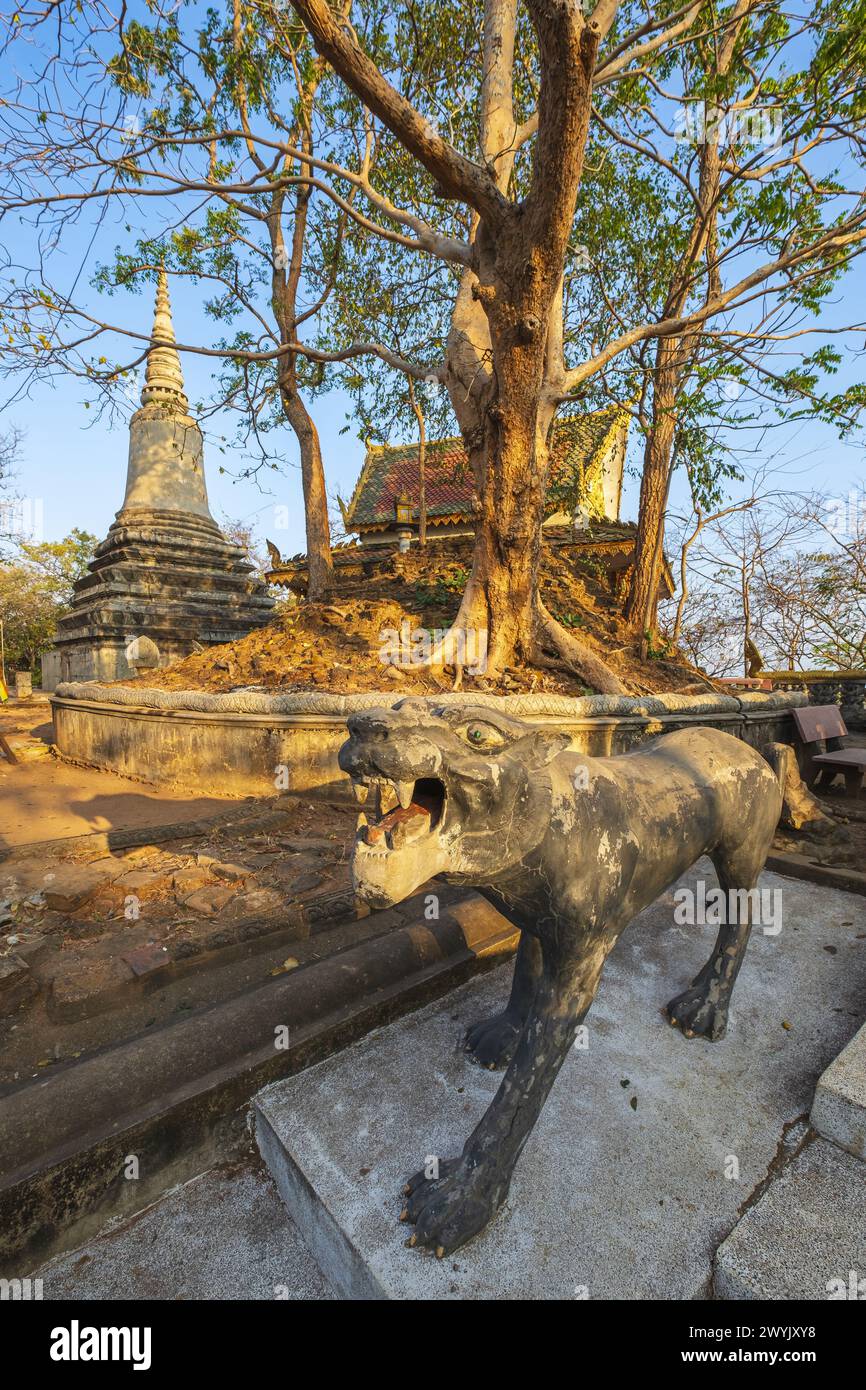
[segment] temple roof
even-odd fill
[[[419,504],[418,443],[406,445],[370,445],[351,500],[343,515],[347,530],[384,529],[394,523],[396,498],[406,496],[416,510]],[[630,416],[624,408],[614,405],[592,413],[562,419],[555,427],[548,498],[548,512],[557,512],[578,468],[582,468],[588,486],[599,481],[608,446],[617,431],[622,431],[623,441]],[[474,483],[463,441],[459,437],[427,443],[425,475],[428,519],[464,520],[473,516],[475,495]]]

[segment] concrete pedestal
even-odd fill
[[[484,1234],[443,1262],[404,1246],[411,1229],[398,1223],[401,1185],[432,1155],[454,1156],[494,1095],[501,1077],[473,1066],[458,1047],[466,1024],[503,1006],[511,977],[507,967],[372,1035],[344,1052],[261,1093],[255,1104],[258,1143],[292,1216],[328,1279],[343,1297],[448,1299],[701,1298],[710,1295],[713,1255],[786,1152],[786,1133],[808,1114],[818,1076],[858,1028],[866,995],[866,909],[853,896],[766,874],[761,885],[783,890],[784,926],[778,937],[755,932],[738,982],[728,1037],[720,1042],[687,1041],[662,1018],[661,1009],[695,974],[711,950],[715,928],[674,926],[671,891],[635,920],[610,959],[588,1022],[588,1047],[571,1052],[521,1159],[507,1204]],[[704,861],[683,883],[713,872]]]

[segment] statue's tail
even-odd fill
[[[784,826],[798,830],[807,824],[813,832],[822,822],[827,829],[834,823],[821,809],[817,800],[802,781],[795,752],[791,745],[774,741],[765,749],[765,755],[778,779],[783,798],[782,805],[781,822]]]

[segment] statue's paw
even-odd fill
[[[479,1021],[468,1028],[463,1041],[463,1049],[479,1064],[490,1070],[507,1065],[513,1054],[520,1036],[521,1028],[508,1011],[504,1012]]]
[[[426,1169],[416,1174],[408,1180],[403,1189],[404,1198],[413,1198],[420,1191],[426,1192],[428,1198],[435,1185],[443,1180],[457,1169],[462,1161],[458,1158],[453,1159],[437,1159],[435,1176],[431,1176]],[[404,1205],[404,1215],[402,1219],[414,1219],[409,1216],[412,1206],[411,1201]]]
[[[697,987],[693,986],[672,1000],[666,1008],[666,1014],[671,1024],[678,1027],[686,1038],[701,1036],[713,1041],[719,1040],[724,1036],[727,1026],[727,1005],[708,999],[705,986]]]
[[[439,1179],[427,1179],[423,1173],[410,1180],[402,1219],[411,1222],[414,1227],[410,1244],[431,1249],[441,1258],[454,1252],[482,1230],[494,1216],[499,1205],[484,1182],[482,1169],[467,1170],[462,1160],[448,1160],[440,1164]]]

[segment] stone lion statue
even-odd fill
[[[464,1047],[481,1065],[507,1068],[499,1091],[459,1155],[441,1164],[436,1180],[419,1173],[408,1181],[403,1217],[415,1225],[412,1242],[449,1255],[484,1228],[507,1197],[511,1175],[564,1059],[593,1001],[607,957],[625,927],[703,855],[710,854],[723,890],[754,889],[778,823],[783,799],[779,779],[762,755],[735,737],[710,728],[688,727],[617,757],[590,758],[571,750],[568,733],[537,728],[484,706],[436,707],[421,698],[407,698],[395,706],[352,714],[339,760],[364,808],[352,857],[356,892],[374,907],[386,907],[410,895],[433,876],[475,888],[521,930],[510,997],[504,1011],[469,1028]],[[669,1002],[667,1016],[688,1037],[722,1038],[732,991],[749,938],[752,898],[739,920],[723,924],[711,955],[688,989]]]

